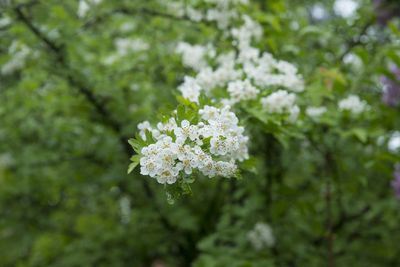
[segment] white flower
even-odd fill
[[[316,20],[322,20],[328,16],[327,12],[325,8],[322,4],[318,3],[316,4],[314,4],[311,9],[311,16]]]
[[[283,113],[290,112],[293,107],[295,106],[296,96],[296,95],[292,93],[288,93],[287,91],[283,90],[278,90],[270,95],[261,99],[262,106],[270,113]]]
[[[204,108],[199,111],[199,115],[200,114],[202,119],[205,120],[209,121],[210,120],[216,120],[217,117],[219,113],[219,109],[216,108],[211,106],[204,106]]]
[[[140,123],[137,126],[139,130],[139,133],[143,140],[146,140],[146,133],[145,135],[146,130],[151,131],[152,131],[152,128],[149,122],[148,121],[144,121]]]
[[[148,175],[152,177],[153,177],[158,173],[159,169],[160,166],[157,163],[154,158],[150,157],[142,157],[140,161],[141,169],[140,168],[140,173],[143,175]]]
[[[228,151],[228,148],[227,139],[221,136],[215,136],[211,138],[210,143],[211,147],[210,148],[210,152],[215,155],[226,155]]]
[[[80,0],[79,3],[78,10],[77,12],[79,17],[85,17],[90,8],[89,4],[84,0]]]
[[[400,150],[400,132],[398,131],[397,131],[393,133],[388,141],[388,149],[392,152],[396,152]]]
[[[193,102],[198,103],[198,99],[200,95],[201,89],[200,85],[197,82],[195,78],[188,76],[186,76],[185,75],[183,84],[181,84],[178,88],[178,89],[182,94],[183,97]]]
[[[245,80],[243,81],[239,80],[232,82],[228,83],[228,89],[227,89],[230,94],[231,98],[234,102],[239,102],[243,100],[248,100],[255,99],[260,91],[252,85],[249,80]]]
[[[361,113],[365,111],[368,107],[367,103],[359,98],[357,95],[350,95],[345,99],[341,100],[338,104],[339,109],[343,111],[348,111],[356,115]]]
[[[231,31],[232,36],[236,41],[237,45],[240,50],[245,49],[250,47],[250,44],[252,39],[256,39],[257,40],[261,38],[262,34],[262,27],[256,22],[246,15],[243,15],[242,18],[244,23],[238,28],[233,28]]]
[[[190,125],[190,122],[186,120],[183,120],[181,123],[181,127],[176,127],[174,130],[175,135],[177,140],[177,143],[184,143],[186,140],[188,138],[193,141],[198,137],[198,127],[194,125]]]
[[[26,61],[28,57],[31,53],[31,50],[26,46],[17,42],[18,41],[14,41],[10,46],[8,50],[9,54],[11,55],[11,59],[5,63],[4,64],[1,68],[1,73],[5,75],[11,74],[18,70],[22,69],[25,65]]]
[[[356,11],[358,7],[358,3],[356,1],[352,0],[336,0],[334,4],[334,12],[338,15],[342,17],[347,18],[351,17]]]
[[[306,113],[309,117],[313,118],[317,118],[323,115],[327,110],[327,109],[328,108],[320,106],[322,107],[309,107],[306,109]]]
[[[4,27],[9,25],[11,23],[11,19],[9,17],[3,16],[5,17],[0,18],[0,27]]]
[[[206,46],[196,45],[192,45],[188,43],[182,42],[181,42],[177,44],[176,52],[182,56],[182,61],[184,65],[198,71],[203,68],[207,66],[207,63],[206,58],[207,54],[211,52],[212,54],[212,48]]]
[[[101,3],[103,1],[101,0],[80,0],[79,2],[78,9],[77,13],[80,18],[82,18],[86,16],[90,9],[90,5],[97,5]]]
[[[268,224],[260,222],[258,222],[251,231],[248,232],[247,237],[250,242],[252,245],[256,250],[260,250],[266,247],[270,247],[274,246],[275,242],[275,238],[273,234],[272,229]]]

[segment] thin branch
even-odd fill
[[[361,44],[362,44],[362,39],[363,35],[365,35],[370,26],[372,26],[375,22],[375,20],[369,20],[361,29],[358,35],[352,38],[351,40],[347,41],[347,46],[345,50],[342,54],[340,54],[337,60],[338,62],[342,62],[345,56],[349,54],[352,50],[355,47]]]
[[[115,14],[132,15],[140,15],[153,16],[172,20],[179,21],[183,21],[196,24],[201,23],[207,23],[203,21],[200,22],[194,21],[187,16],[177,16],[172,14],[166,13],[156,10],[145,8],[133,8],[121,7],[116,9],[115,9],[98,16],[96,16],[82,25],[81,27],[82,29],[86,29],[91,27],[97,24],[102,22],[110,17]]]
[[[24,23],[34,35],[40,39],[41,41],[45,43],[47,47],[51,49],[55,54],[60,54],[62,48],[54,43],[49,39],[38,29],[34,26],[24,13],[21,6],[17,6],[14,10],[16,14],[18,19]]]
[[[68,71],[62,73],[70,84],[77,89],[96,110],[102,117],[105,121],[108,126],[109,126],[118,133],[120,133],[121,127],[119,123],[112,118],[111,114],[108,110],[88,87],[84,85],[83,81],[78,80],[76,75],[72,74],[75,72],[71,68],[66,60],[65,53],[64,45],[57,44],[50,39],[33,24],[24,13],[21,7],[17,6],[14,10],[19,20],[41,41],[50,49],[55,56],[58,63],[68,70]],[[130,153],[130,148],[126,141],[124,141],[123,144],[126,151]]]

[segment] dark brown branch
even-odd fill
[[[14,8],[14,10],[17,16],[17,19],[24,23],[34,35],[38,38],[43,42],[44,42],[47,47],[52,50],[55,54],[59,55],[61,52],[62,48],[54,43],[49,39],[38,29],[37,29],[27,17],[22,10],[23,6],[18,6]]]
[[[55,56],[58,63],[68,70],[60,75],[64,75],[69,84],[76,88],[96,110],[99,113],[106,123],[109,126],[118,133],[120,133],[121,127],[119,123],[112,118],[111,114],[108,110],[100,101],[95,95],[81,80],[77,79],[77,76],[69,65],[66,59],[64,51],[64,45],[59,45],[52,41],[33,24],[24,13],[21,7],[18,6],[14,9],[18,19],[41,41],[50,49]],[[125,150],[129,155],[131,152],[130,148],[127,142],[124,137],[123,146]]]

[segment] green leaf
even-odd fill
[[[244,170],[252,173],[256,174],[258,173],[257,166],[257,159],[254,157],[250,157],[250,158],[240,163],[239,162],[239,167]]]
[[[134,161],[136,162],[133,162],[129,165],[127,173],[130,174],[136,167],[139,163],[139,161]]]

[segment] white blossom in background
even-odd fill
[[[0,18],[0,28],[3,27],[7,26],[11,23],[11,19],[8,17],[4,17]]]
[[[198,72],[194,77],[185,77],[183,84],[178,88],[184,97],[198,104],[198,98],[203,91],[209,98],[214,98],[214,89],[225,90],[230,98],[217,99],[223,104],[231,106],[244,101],[259,99],[268,112],[273,113],[284,113],[289,115],[288,119],[292,122],[296,120],[300,111],[299,107],[295,104],[296,94],[304,91],[304,82],[296,67],[288,62],[276,59],[267,52],[261,53],[259,49],[252,46],[252,42],[260,39],[263,33],[262,26],[246,15],[236,17],[243,23],[228,31],[233,39],[233,44],[237,50],[215,56],[215,49],[210,46],[201,46],[191,45],[183,42],[178,44],[176,52],[182,55],[182,63]],[[265,90],[277,90],[276,94],[260,99],[260,93]],[[219,9],[230,8],[230,1],[216,2]],[[211,56],[208,51],[213,51]],[[210,59],[215,59],[212,64]],[[289,94],[286,90],[293,92]]]
[[[308,107],[306,110],[306,115],[312,118],[318,118],[323,115],[323,114],[327,112],[327,108],[322,106],[320,107]]]
[[[393,152],[397,152],[400,151],[400,132],[398,131],[394,132],[394,134],[393,132],[388,141],[388,147],[389,151]]]
[[[349,18],[353,16],[358,8],[358,3],[354,0],[336,0],[333,7],[335,14],[344,18]]]
[[[247,237],[252,246],[257,250],[261,250],[265,248],[269,248],[274,246],[275,244],[275,238],[273,234],[272,228],[267,224],[262,222],[258,222],[251,231],[248,232]]]
[[[228,28],[232,20],[238,16],[237,12],[233,10],[212,8],[207,10],[206,19],[208,21],[214,21],[217,23],[217,27],[222,30],[224,30]]]
[[[115,53],[111,54],[104,59],[103,62],[106,65],[111,65],[115,63],[117,61],[130,53],[134,53],[141,52],[148,50],[150,47],[149,43],[140,38],[116,38],[118,39],[114,40],[114,45],[116,49]]]
[[[191,7],[187,7],[186,9],[186,13],[187,17],[193,21],[198,22],[202,20],[203,19],[203,15],[202,12],[199,11]]]
[[[235,44],[237,45],[240,50],[246,50],[250,48],[250,44],[252,40],[253,39],[258,40],[261,38],[263,31],[261,25],[254,21],[253,19],[246,15],[242,15],[243,24],[238,28],[233,28],[231,31],[232,36],[235,40]]]
[[[302,77],[298,73],[297,68],[293,65],[285,61],[279,61],[273,58],[271,54],[267,53],[263,53],[263,55],[252,62],[248,62],[244,64],[244,70],[248,77],[254,80],[254,81],[257,86],[264,87],[276,86],[283,87],[294,92],[300,92],[304,91],[304,83]]]
[[[131,217],[131,200],[128,196],[124,196],[119,199],[120,212],[121,218],[121,222],[124,224],[126,224],[130,222]]]
[[[251,84],[249,80],[239,80],[228,83],[228,87],[227,90],[229,93],[233,102],[239,102],[243,100],[249,100],[257,98],[257,96],[259,92],[259,90]]]
[[[248,137],[244,135],[244,128],[238,125],[238,120],[235,114],[227,106],[221,109],[210,106],[206,106],[198,111],[199,121],[197,124],[192,124],[188,121],[184,120],[178,123],[172,118],[166,123],[158,123],[155,129],[146,121],[138,125],[141,136],[145,136],[145,130],[149,131],[152,135],[156,142],[141,149],[140,169],[141,175],[148,175],[162,184],[174,184],[181,175],[189,175],[197,171],[210,178],[217,176],[226,177],[231,177],[235,175],[237,171],[236,161],[241,161],[248,158],[248,151],[247,147]],[[209,143],[204,143],[203,139],[210,139]],[[174,132],[174,138],[170,136],[170,132]]]
[[[348,111],[356,115],[361,113],[365,111],[368,107],[367,102],[362,100],[356,95],[349,95],[348,97],[340,101],[339,100],[338,106],[340,110],[344,111]]]
[[[82,18],[85,17],[87,13],[90,9],[90,7],[87,1],[85,0],[80,0],[78,6],[78,10],[77,12],[78,16]]]
[[[201,89],[200,85],[197,82],[195,78],[188,76],[186,76],[185,75],[183,84],[181,84],[178,88],[178,89],[182,94],[183,97],[193,102],[198,103],[198,99],[200,95]]]
[[[313,5],[310,11],[312,18],[316,20],[321,20],[325,19],[328,15],[326,10],[323,4],[318,3]]]
[[[16,163],[14,158],[12,154],[8,153],[3,153],[1,154],[0,155],[0,168],[6,168],[12,166]]]
[[[11,56],[10,60],[3,64],[1,68],[1,73],[4,75],[8,75],[13,73],[18,70],[22,69],[25,65],[26,61],[28,57],[31,53],[31,51],[26,45],[18,43],[17,41],[14,41],[10,46],[8,50],[8,54]]]
[[[215,55],[215,51],[213,47],[209,46],[193,45],[185,42],[181,42],[177,44],[176,52],[182,56],[182,61],[184,65],[198,71],[199,70],[207,66],[207,61],[206,57],[212,57]]]
[[[296,105],[296,95],[293,93],[288,93],[287,91],[283,90],[279,90],[275,92],[266,97],[261,98],[261,103],[263,107],[267,112],[272,113],[276,113],[280,114],[285,113],[298,113],[298,109]]]
[[[82,18],[86,16],[89,11],[91,7],[91,6],[95,6],[101,3],[103,1],[101,0],[80,0],[78,5],[78,9],[77,13],[80,18]]]
[[[363,65],[363,63],[360,57],[353,53],[349,53],[343,58],[343,62],[346,64],[350,65],[355,68],[358,69],[360,69]]]
[[[119,38],[114,41],[114,44],[117,50],[117,52],[120,56],[124,56],[131,52],[139,52],[147,50],[150,48],[150,45],[145,41],[139,38]]]

